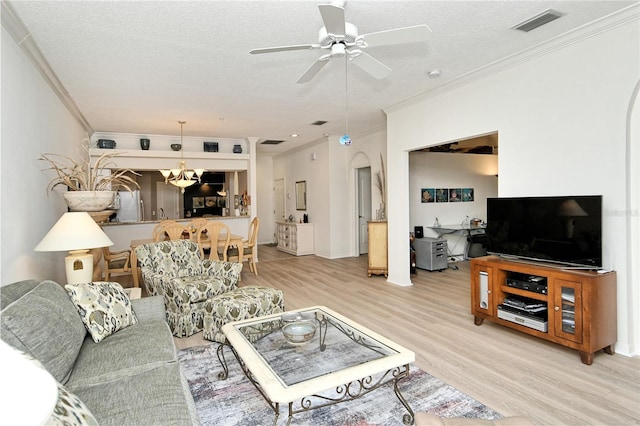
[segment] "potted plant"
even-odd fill
[[[138,184],[129,174],[139,175],[128,169],[117,169],[113,158],[120,154],[116,152],[105,152],[92,163],[89,151],[90,142],[87,137],[83,142],[83,148],[87,155],[86,159],[79,161],[68,156],[48,153],[42,154],[39,160],[46,162],[51,166],[43,170],[53,170],[56,175],[49,183],[47,187],[47,192],[52,191],[56,187],[60,185],[67,187],[68,191],[61,193],[71,211],[100,211],[104,210],[113,203],[116,190],[123,189],[129,191],[139,188]]]

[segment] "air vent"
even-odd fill
[[[319,120],[312,122],[311,125],[319,126],[323,125],[327,123],[327,121]]]
[[[277,145],[284,142],[284,140],[266,140],[262,142],[261,143],[261,144],[272,145]]]
[[[528,32],[539,27],[557,19],[564,15],[563,13],[550,9],[547,10],[512,27],[514,29],[523,31]]]

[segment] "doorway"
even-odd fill
[[[285,213],[286,209],[284,191],[285,186],[284,179],[278,179],[274,181],[274,218],[276,222],[285,220]],[[277,241],[275,232],[273,236],[274,237],[273,241]],[[277,230],[277,225],[276,227],[274,223],[274,230]]]
[[[367,229],[368,223],[371,219],[371,206],[372,202],[371,197],[371,167],[364,167],[356,169],[357,174],[356,178],[357,182],[356,190],[357,208],[358,250],[358,255],[364,254],[368,253],[368,231]]]

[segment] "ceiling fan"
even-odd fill
[[[302,75],[296,83],[305,83],[311,80],[332,58],[345,56],[363,70],[378,80],[387,77],[391,71],[391,69],[362,50],[371,47],[416,42],[426,42],[430,31],[427,25],[418,25],[359,35],[356,26],[345,21],[344,1],[341,6],[333,4],[322,4],[318,6],[324,25],[319,31],[318,43],[254,49],[249,52],[253,54],[258,54],[297,50],[310,50],[323,49],[328,51],[318,58]]]

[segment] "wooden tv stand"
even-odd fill
[[[602,349],[609,354],[614,354],[614,347],[617,337],[616,272],[603,273],[550,266],[528,262],[513,261],[492,256],[471,259],[471,310],[476,325],[481,325],[485,319],[490,321],[579,351],[583,364],[591,365],[596,351]],[[528,300],[530,306],[537,304],[546,304],[548,310],[536,313],[533,322],[528,314],[521,315],[504,304],[505,297],[515,300]],[[546,295],[537,287],[538,292],[517,287],[522,281],[545,282],[536,277],[546,278]],[[511,286],[507,285],[508,278]]]

